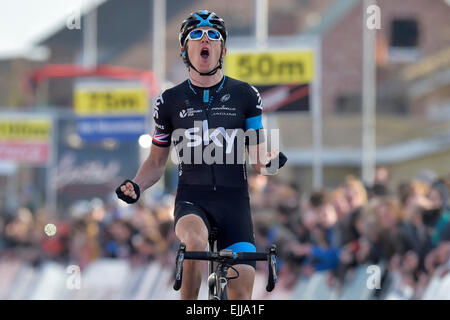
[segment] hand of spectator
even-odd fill
[[[431,275],[434,273],[435,269],[436,254],[436,250],[432,250],[431,252],[426,255],[424,263],[426,269],[429,275]]]
[[[326,281],[328,286],[331,288],[334,288],[337,284],[337,279],[331,272],[329,273],[328,273]]]
[[[400,269],[400,266],[401,258],[399,254],[396,254],[392,256],[393,257],[389,260],[388,269],[392,271],[396,271]]]
[[[402,268],[404,272],[411,273],[415,271],[418,267],[419,263],[419,258],[417,254],[413,251],[408,251],[405,255],[403,260],[402,267]]]
[[[430,278],[429,277],[425,272],[420,272],[418,276],[418,279],[416,284],[415,289],[414,299],[422,299],[423,295],[427,288],[428,287]]]
[[[353,260],[353,256],[351,252],[348,247],[346,247],[342,249],[340,255],[339,254],[339,259],[342,264],[350,264]]]
[[[293,242],[289,244],[289,250],[294,254],[297,256],[307,256],[311,254],[312,246],[309,244],[302,244],[297,242]]]
[[[431,207],[432,205],[430,200],[426,197],[422,195],[416,195],[412,197],[408,204],[409,207],[412,208],[416,208],[418,207],[424,209],[431,209]]]
[[[302,267],[301,272],[302,275],[308,277],[312,276],[315,272],[315,268],[311,265],[305,265],[307,266]]]
[[[359,242],[359,249],[356,253],[356,258],[358,262],[359,263],[363,263],[367,258],[370,252],[371,247],[369,242],[365,239],[361,239]]]
[[[428,275],[432,276],[438,267],[443,265],[445,263],[450,259],[449,255],[450,251],[450,242],[446,243],[442,243],[436,248],[431,251],[425,258],[425,267],[428,273]],[[444,275],[448,273],[448,269],[442,267],[440,273],[438,276],[442,277]]]

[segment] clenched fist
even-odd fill
[[[129,204],[131,204],[137,202],[140,196],[140,189],[138,185],[132,181],[127,179],[115,190],[118,197],[120,199],[124,201]]]
[[[269,152],[267,156],[270,160],[266,165],[266,174],[272,175],[277,173],[278,169],[280,169],[284,166],[287,161],[287,157],[281,152],[280,152],[276,149],[274,149]],[[276,165],[272,167],[273,163],[274,164]]]

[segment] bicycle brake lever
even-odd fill
[[[268,282],[266,287],[266,291],[270,292],[273,290],[278,279],[276,272],[276,263],[277,259],[276,252],[276,245],[272,245],[269,251],[268,263],[269,273],[268,278]]]
[[[275,285],[276,282],[277,284],[278,276],[277,278],[276,267],[276,261],[277,259],[275,255],[271,255],[271,263],[272,273],[272,277]]]
[[[176,263],[176,267],[175,282],[173,288],[177,291],[181,288],[183,267],[184,255],[186,249],[186,245],[184,243],[180,243],[180,245],[177,254]]]

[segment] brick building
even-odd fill
[[[445,169],[441,164],[450,162],[449,123],[444,116],[450,113],[450,48],[450,7],[447,0],[377,0],[381,15],[381,30],[377,30],[377,111],[381,114],[377,120],[377,162],[393,167],[399,174],[397,180],[408,177],[408,168],[415,170],[428,163],[440,172]],[[269,35],[305,35],[320,36],[322,45],[322,103],[324,116],[324,185],[335,185],[347,173],[358,174],[360,166],[361,125],[359,112],[361,108],[363,0],[269,0]],[[152,31],[151,16],[151,0],[131,0],[126,4],[120,0],[110,0],[98,6],[98,64],[108,64],[147,70],[151,68],[152,55],[151,40]],[[176,84],[186,78],[187,72],[179,56],[178,34],[180,23],[188,13],[204,8],[214,11],[226,20],[230,36],[250,36],[254,35],[254,0],[209,1],[205,0],[167,0],[166,74],[169,81]],[[0,61],[0,105],[22,105],[28,99],[21,94],[21,81],[29,71],[44,64],[67,63],[82,63],[82,31],[69,30],[63,26],[38,44],[50,48],[50,58],[44,62],[35,62],[17,58]],[[278,120],[279,127],[283,129],[284,147],[298,149],[300,157],[291,157],[290,165],[297,167],[292,175],[286,170],[287,178],[301,179],[306,191],[310,186],[311,166],[313,159],[311,145],[311,120],[308,114]],[[73,80],[49,80],[46,88],[48,104],[70,108],[72,103]],[[298,129],[289,133],[288,127]],[[408,150],[400,155],[398,150]]]
[[[409,83],[402,83],[403,79],[398,77],[400,71],[409,64],[414,63],[445,48],[450,45],[450,5],[443,0],[432,1],[414,0],[405,1],[391,0],[378,0],[376,4],[380,7],[381,19],[381,29],[376,32],[377,52],[378,107],[379,111],[400,113],[410,111],[419,112],[420,107],[411,105],[409,99],[403,90]],[[341,0],[333,3],[322,17],[320,24],[307,30],[307,34],[321,35],[322,39],[323,97],[322,101],[324,112],[337,112],[356,111],[360,110],[362,74],[362,52],[363,2],[359,0]]]

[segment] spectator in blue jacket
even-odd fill
[[[309,199],[309,214],[315,216],[316,220],[310,219],[315,223],[308,222],[311,243],[291,243],[290,250],[295,256],[304,258],[303,265],[312,265],[315,271],[323,271],[335,269],[339,262],[339,256],[340,250],[335,242],[334,236],[337,219],[337,214],[333,206],[329,203],[327,194],[324,190],[312,193]]]

